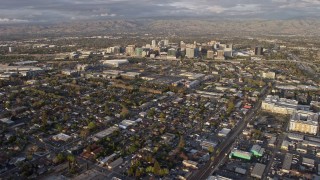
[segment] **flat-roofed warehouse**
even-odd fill
[[[256,178],[261,179],[263,175],[264,171],[266,167],[266,165],[260,163],[256,163],[251,173],[251,176]]]

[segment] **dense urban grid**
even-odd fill
[[[0,41],[0,175],[1,179],[129,179],[186,179],[190,180],[215,179],[320,179],[320,147],[319,126],[320,104],[320,58],[318,40],[311,38],[275,36],[232,38],[222,36],[206,37],[180,37],[176,35],[161,37],[150,34],[124,34],[119,33],[110,35],[42,38],[34,39]]]

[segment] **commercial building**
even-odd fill
[[[173,134],[169,133],[165,133],[165,134],[161,136],[161,137],[165,143],[170,143],[176,136]]]
[[[319,125],[318,118],[319,120],[319,115],[315,113],[303,111],[297,111],[292,114],[290,121],[289,130],[292,131],[310,134],[315,135],[318,133]]]
[[[288,172],[290,171],[293,157],[293,155],[289,153],[286,153],[282,167],[281,171],[286,173],[290,173]]]
[[[224,50],[224,56],[227,57],[232,57],[233,55],[233,45],[231,44],[226,44]]]
[[[219,130],[218,136],[225,137],[231,132],[231,129],[223,128],[220,132]]]
[[[263,176],[264,170],[265,172],[266,165],[260,163],[256,163],[251,173],[251,176],[255,178],[261,179]]]
[[[268,146],[273,147],[275,146],[275,143],[277,139],[274,135],[272,138],[271,136],[271,138],[268,142]]]
[[[119,127],[115,126],[113,126],[100,132],[94,135],[95,138],[97,138],[97,140],[105,137],[109,135],[118,130],[119,130]]]
[[[135,51],[135,56],[141,57],[142,55],[143,49],[141,48],[136,48]]]
[[[195,52],[194,48],[186,48],[186,57],[189,58],[194,58]]]
[[[217,143],[206,141],[202,141],[200,145],[203,147],[201,148],[207,150],[214,149],[216,147]]]
[[[225,59],[224,54],[224,50],[217,50],[217,58],[216,59],[220,60],[224,60]]]
[[[164,46],[168,46],[169,44],[169,40],[165,39],[164,41],[163,39]]]
[[[7,74],[9,78],[10,76],[21,74],[22,76],[31,77],[32,77],[44,72],[45,70],[39,67],[33,66],[16,66],[0,65],[0,73],[4,75],[2,78],[5,78]]]
[[[136,122],[135,121],[127,120],[123,120],[119,125],[119,127],[123,129],[127,129],[128,127],[136,125]]]
[[[263,156],[265,149],[258,145],[253,145],[250,151],[252,153],[253,153],[254,156],[258,156],[259,157]]]
[[[67,141],[72,138],[70,137],[72,136],[67,135],[63,133],[60,133],[52,137],[53,140],[58,141]]]
[[[118,155],[115,153],[111,154],[111,155],[104,158],[100,160],[99,161],[100,164],[103,165],[107,164],[111,161],[115,159]]]
[[[99,62],[101,62],[105,65],[109,65],[111,66],[118,67],[122,64],[125,64],[130,62],[126,59],[115,59],[113,60],[103,60]]]
[[[207,59],[213,59],[214,57],[214,52],[212,50],[208,50],[207,53]]]
[[[231,178],[223,177],[225,176],[216,175],[214,176],[210,176],[206,179],[209,180],[233,180]]]
[[[126,55],[130,56],[134,55],[135,46],[134,45],[130,45],[128,46],[127,46],[125,51],[126,53]]]
[[[263,48],[261,46],[257,46],[255,49],[255,55],[259,56],[263,55]]]
[[[239,150],[234,150],[230,153],[229,158],[235,157],[247,160],[251,160],[252,156],[252,153]]]
[[[176,57],[177,52],[176,49],[172,48],[171,47],[168,51],[167,56],[170,57]]]
[[[302,164],[311,168],[314,168],[315,164],[315,160],[313,159],[311,159],[303,157]]]
[[[123,162],[123,157],[122,159],[121,157],[117,159],[109,164],[108,165],[108,169],[111,170],[115,168],[116,167],[120,166]]]
[[[156,40],[152,40],[151,47],[154,48],[156,47]]]
[[[291,140],[298,141],[303,141],[304,139],[304,135],[292,133],[288,133],[287,137]]]
[[[245,171],[247,170],[242,168],[236,167],[235,170],[236,173],[240,174],[245,175],[247,171]]]
[[[283,98],[279,98],[279,96],[274,96],[268,95],[262,102],[261,108],[264,110],[275,113],[289,115],[287,114],[291,114],[298,109],[298,101],[294,100],[287,99]]]
[[[183,165],[190,168],[197,169],[198,167],[197,168],[198,164],[198,163],[194,161],[188,160],[183,160]]]
[[[274,72],[262,72],[261,76],[263,77],[261,78],[270,79],[275,79],[276,77],[276,73]]]
[[[289,141],[284,140],[281,145],[281,148],[282,150],[286,150],[287,151],[289,147],[289,143],[290,145]]]

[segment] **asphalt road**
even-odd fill
[[[230,132],[231,134],[225,142],[219,147],[216,149],[220,149],[220,151],[215,151],[212,156],[215,159],[212,161],[210,161],[203,167],[197,172],[193,174],[190,178],[187,179],[192,180],[204,180],[208,178],[216,169],[221,163],[233,147],[233,144],[237,138],[242,132],[246,127],[248,123],[252,120],[261,107],[261,99],[263,99],[269,92],[270,90],[266,85],[262,91],[262,98],[255,104],[254,108],[249,111],[246,115],[243,120],[237,124],[237,128],[234,129]]]

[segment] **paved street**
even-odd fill
[[[237,126],[237,128],[232,130],[230,135],[225,142],[220,145],[221,146],[216,148],[220,150],[220,151],[215,151],[212,157],[214,157],[214,160],[209,162],[197,172],[193,174],[194,175],[189,178],[191,180],[204,180],[208,178],[221,163],[226,155],[230,152],[233,146],[233,144],[238,137],[242,132],[250,121],[253,120],[254,116],[260,111],[261,104],[261,100],[257,102],[253,109],[250,110],[245,117]],[[263,88],[262,93],[262,98],[263,98],[269,93],[270,89],[269,90],[267,86]]]

